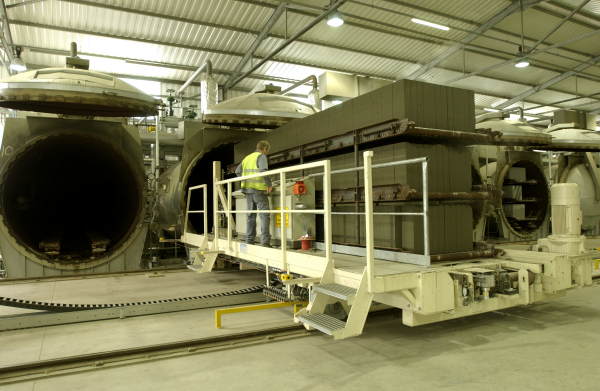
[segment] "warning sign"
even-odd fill
[[[280,213],[275,215],[275,226],[276,228],[280,228],[281,226],[281,215]],[[288,228],[289,226],[289,213],[285,213],[284,215],[285,221],[285,227]],[[285,206],[285,210],[289,210],[289,208]],[[280,210],[279,206],[278,208],[277,206],[276,210]]]

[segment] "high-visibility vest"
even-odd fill
[[[248,155],[243,159],[242,164],[242,176],[251,175],[260,172],[258,166],[258,159],[262,152],[255,152]],[[253,189],[257,190],[266,191],[267,187],[264,178],[260,177],[258,178],[254,178],[243,181],[241,185],[242,189]]]

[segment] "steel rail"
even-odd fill
[[[171,358],[184,355],[197,354],[218,349],[233,348],[260,343],[273,342],[284,339],[301,337],[311,335],[311,332],[298,325],[285,326],[212,337],[187,340],[93,353],[30,362],[8,366],[0,367],[0,384],[14,383],[22,381],[51,376],[63,375],[78,370],[82,371],[103,368],[107,366],[124,365],[132,361],[142,361]]]
[[[10,278],[0,279],[0,285],[11,284],[33,283],[49,281],[78,280],[83,279],[106,278],[125,275],[145,274],[159,272],[179,272],[188,270],[185,266],[168,267],[164,268],[144,269],[123,271],[103,273],[76,274],[72,275],[58,275],[34,277],[14,278]]]

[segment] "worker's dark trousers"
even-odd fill
[[[269,210],[269,202],[266,191],[255,191],[246,193],[247,205],[247,210]],[[267,213],[259,213],[261,234],[260,239],[261,244],[266,245],[270,245],[270,215]],[[256,213],[247,215],[246,238],[246,243],[253,244],[256,236]]]

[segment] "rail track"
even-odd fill
[[[301,326],[293,325],[205,338],[187,340],[87,354],[30,362],[8,366],[0,367],[0,385],[9,384],[49,377],[61,376],[81,372],[162,359],[175,358],[190,355],[235,348],[308,336],[313,333]]]

